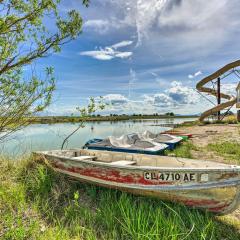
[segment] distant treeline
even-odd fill
[[[154,119],[175,118],[189,118],[196,117],[196,115],[190,115],[182,116],[174,115],[174,113],[159,114],[155,113],[155,114],[148,115],[138,114],[128,115],[124,114],[120,115],[116,114],[111,114],[107,116],[98,115],[94,115],[84,118],[84,119],[80,117],[76,116],[45,116],[39,117],[41,116],[29,118],[29,123],[38,123],[42,124],[57,123],[71,122],[75,123],[83,121],[116,121],[146,119]]]

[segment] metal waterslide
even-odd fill
[[[240,66],[240,60],[237,60],[226,65],[218,70],[212,74],[202,79],[202,80],[197,83],[196,88],[199,92],[206,93],[217,97],[218,96],[218,92],[214,88],[210,88],[205,86],[207,83],[219,78],[225,74],[226,72],[230,71],[229,75],[230,74],[235,71],[233,69]],[[212,108],[202,113],[202,114],[199,119],[202,122],[206,118],[220,111],[231,107],[235,104],[237,100],[236,96],[232,96],[227,94],[221,93],[219,93],[220,98],[228,100],[224,102],[219,104]]]

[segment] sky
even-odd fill
[[[105,102],[110,103],[103,113],[129,114],[134,113],[160,113],[173,112],[177,114],[197,114],[212,107],[211,103],[197,93],[195,87],[197,82],[206,76],[229,62],[239,59],[240,41],[239,35],[240,31],[240,0],[210,0],[206,1],[196,0],[92,0],[88,8],[83,7],[80,0],[63,0],[60,7],[63,17],[71,9],[79,10],[84,22],[82,34],[75,40],[63,46],[62,51],[36,63],[36,67],[40,70],[49,65],[54,66],[57,85],[52,104],[44,113],[50,115],[64,115],[74,113],[77,106],[85,106],[89,98],[102,96]],[[221,82],[223,91],[234,95],[236,86],[239,80],[233,75]]]

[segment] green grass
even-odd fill
[[[187,141],[185,142],[183,142],[173,150],[169,151],[171,150],[166,151],[166,154],[172,156],[187,158],[193,158],[191,151],[192,150],[197,150],[196,147],[197,146],[194,146],[191,142]]]
[[[240,164],[240,143],[236,142],[231,142],[225,141],[227,142],[221,142],[208,144],[207,148],[211,151],[214,151],[217,155],[224,156],[226,159],[235,161],[238,164]]]
[[[44,164],[31,159],[27,161],[20,161],[14,165],[6,160],[0,162],[0,238],[12,240],[17,239],[84,239],[95,240],[93,239],[140,240],[162,239],[173,240],[183,239],[192,240],[201,240],[240,239],[240,234],[236,228],[232,224],[225,222],[224,218],[214,216],[208,213],[186,208],[180,205],[163,202],[157,199],[141,197],[121,192],[79,183],[55,172]]]

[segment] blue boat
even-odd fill
[[[136,139],[130,138],[132,137],[128,135],[124,135],[118,138],[112,136],[105,139],[101,139],[97,138],[90,140],[84,145],[84,148],[95,150],[101,150],[118,152],[135,153],[158,155],[163,154],[166,149],[169,149],[169,146],[165,144],[159,143],[155,143],[151,141],[148,141],[140,139]]]

